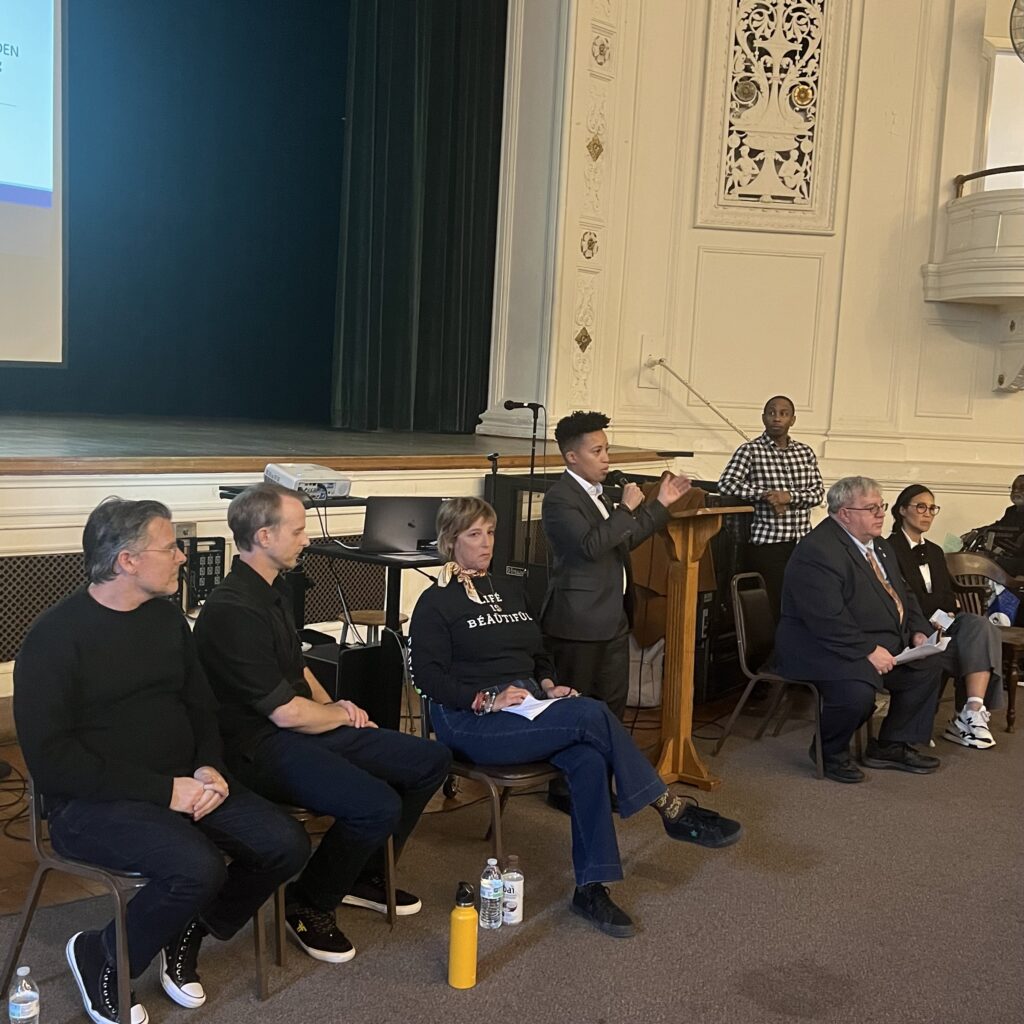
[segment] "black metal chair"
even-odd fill
[[[29,839],[38,864],[28,891],[12,944],[0,973],[0,990],[6,992],[21,953],[47,877],[52,871],[61,872],[90,880],[106,887],[115,900],[116,967],[118,982],[118,1006],[130,1006],[130,984],[126,921],[126,911],[130,896],[148,883],[149,879],[140,873],[114,871],[57,854],[44,836],[43,823],[46,816],[43,796],[36,791],[31,776],[26,779],[26,790],[29,807]],[[258,995],[261,1001],[267,999],[268,991],[264,937],[263,912],[262,906],[253,917],[253,923]]]
[[[740,666],[748,682],[712,752],[713,756],[718,754],[732,730],[737,719],[758,682],[764,681],[774,685],[775,691],[770,705],[755,733],[755,739],[760,739],[769,723],[779,710],[783,699],[791,687],[798,687],[808,690],[813,696],[816,772],[818,778],[824,778],[824,768],[821,744],[821,729],[820,694],[814,682],[787,678],[765,669],[765,665],[774,647],[775,623],[763,578],[759,573],[743,573],[732,577],[731,586]],[[777,736],[788,715],[782,715],[772,734]]]

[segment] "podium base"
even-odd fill
[[[686,737],[678,747],[675,740],[664,741],[656,767],[656,771],[666,785],[676,782],[680,782],[706,790],[712,790],[721,786],[722,780],[710,772],[701,759],[690,737]]]

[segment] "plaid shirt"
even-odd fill
[[[754,504],[755,509],[751,531],[751,543],[764,544],[798,540],[811,530],[809,510],[821,504],[824,497],[824,487],[814,452],[809,446],[790,439],[785,449],[778,446],[764,433],[757,438],[740,446],[734,453],[719,479],[719,489],[722,494],[732,495]],[[775,515],[770,505],[761,498],[768,490],[784,490],[790,493],[792,501],[780,515]]]

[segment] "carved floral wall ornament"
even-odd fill
[[[704,151],[718,156],[704,163],[714,167],[714,179],[702,173],[699,223],[771,230],[784,229],[831,233],[836,189],[836,161],[841,124],[841,103],[845,72],[850,0],[728,0],[713,6],[715,46],[709,51],[707,111],[722,110],[722,121],[716,125],[710,118],[705,124]]]
[[[582,254],[585,259],[590,260],[596,256],[599,250],[599,242],[597,234],[594,231],[588,230],[583,232],[580,242],[580,249]]]
[[[611,60],[611,42],[608,36],[599,34],[594,36],[591,48],[591,53],[595,64],[599,67],[604,68]]]

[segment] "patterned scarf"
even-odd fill
[[[472,570],[464,568],[454,561],[449,561],[442,566],[437,579],[438,587],[445,587],[454,579],[463,585],[469,599],[473,602],[479,604],[483,603],[473,583],[473,579],[487,576],[486,570]]]

